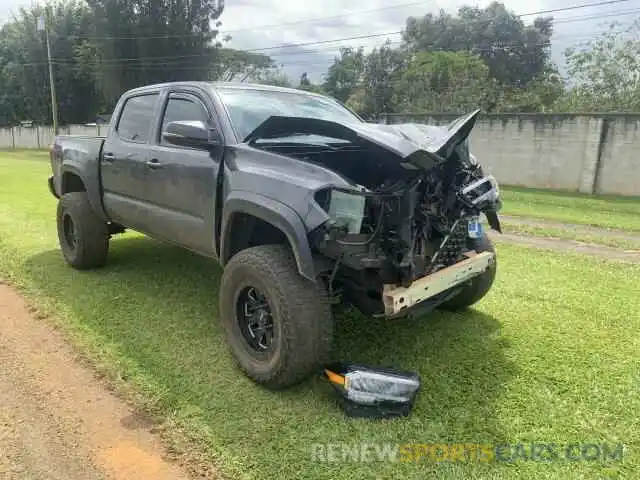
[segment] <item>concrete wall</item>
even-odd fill
[[[53,143],[55,136],[52,126],[38,126],[36,127],[24,127],[0,128],[0,148],[7,148],[46,149]],[[59,133],[62,135],[85,135],[94,136],[103,134],[106,130],[106,126],[95,126],[72,125],[61,127]]]
[[[640,195],[640,118],[620,117],[607,120],[604,127],[604,134],[605,140],[602,145],[600,161],[595,183],[597,193],[632,195]]]
[[[576,191],[585,193],[612,194],[640,196],[640,115],[509,114],[481,115],[471,135],[470,147],[481,163],[503,184]],[[414,122],[445,125],[456,117],[451,115],[417,115],[396,114],[383,116],[382,121],[388,123]]]
[[[471,135],[471,150],[485,167],[503,184],[530,187],[559,189],[589,193],[640,196],[640,115],[512,114],[481,115]],[[53,128],[45,126],[31,128],[17,127],[10,129],[0,129],[0,148],[48,148],[54,140]],[[456,117],[451,115],[418,115],[395,114],[383,116],[382,121],[388,123],[416,122],[445,125]],[[61,128],[61,135],[105,135],[107,127],[73,125]]]

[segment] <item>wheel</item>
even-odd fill
[[[59,242],[64,259],[71,266],[76,269],[83,270],[103,266],[106,262],[109,243],[108,225],[96,215],[89,202],[86,192],[71,192],[63,195],[58,203],[57,212],[57,226]]]
[[[237,253],[226,266],[222,277],[219,296],[220,316],[230,348],[240,368],[254,381],[271,389],[279,389],[296,384],[320,369],[329,356],[333,334],[333,319],[324,287],[313,283],[299,275],[294,258],[289,248],[281,245],[264,245],[250,248]]]
[[[441,309],[456,311],[463,310],[476,303],[488,293],[494,281],[497,268],[497,263],[494,257],[494,262],[486,271],[472,279],[469,284],[458,294],[440,306]],[[487,251],[495,252],[495,248],[485,233],[480,239],[470,239],[470,248],[479,253]]]

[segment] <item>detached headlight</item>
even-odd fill
[[[420,387],[420,377],[414,373],[355,364],[336,364],[326,368],[324,373],[326,377],[340,396],[341,404],[347,416],[377,418],[386,418],[398,416],[407,416],[411,410]]]

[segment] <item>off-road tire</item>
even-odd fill
[[[299,275],[291,249],[282,245],[265,245],[246,249],[236,254],[225,267],[221,282],[219,298],[220,318],[232,353],[239,367],[255,382],[273,390],[281,389],[300,382],[320,369],[329,357],[333,336],[333,320],[326,292],[320,281],[315,284]],[[252,286],[264,294],[272,314],[274,334],[271,350],[261,355],[252,350],[241,331],[238,318],[238,300],[242,290]]]
[[[109,237],[107,224],[95,213],[88,199],[86,192],[71,192],[63,195],[58,202],[57,213],[57,227],[60,246],[65,261],[75,269],[84,270],[104,266],[106,262],[109,245]],[[65,229],[69,218],[72,221],[75,243],[69,242]]]
[[[497,263],[494,256],[494,261],[490,267],[484,272],[470,281],[469,285],[464,288],[461,292],[441,305],[440,308],[445,310],[458,311],[464,310],[481,300],[490,290],[495,278],[497,267]],[[480,239],[469,239],[469,247],[479,253],[487,251],[495,252],[495,248],[485,233]]]

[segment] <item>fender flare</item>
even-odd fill
[[[315,283],[316,281],[315,269],[311,250],[308,241],[306,228],[298,214],[288,206],[276,200],[257,194],[245,191],[235,191],[230,193],[225,202],[223,212],[220,257],[220,262],[223,267],[228,262],[230,246],[228,245],[231,231],[231,220],[234,214],[241,213],[252,215],[271,224],[283,232],[287,238],[294,254],[299,273],[305,278]]]
[[[84,185],[91,207],[98,216],[105,221],[109,220],[103,207],[99,179],[92,180],[89,176],[84,174],[82,170],[72,163],[63,161],[60,172],[60,183],[59,190],[61,197],[64,191],[64,185],[63,181],[65,173],[69,173],[79,177]]]

